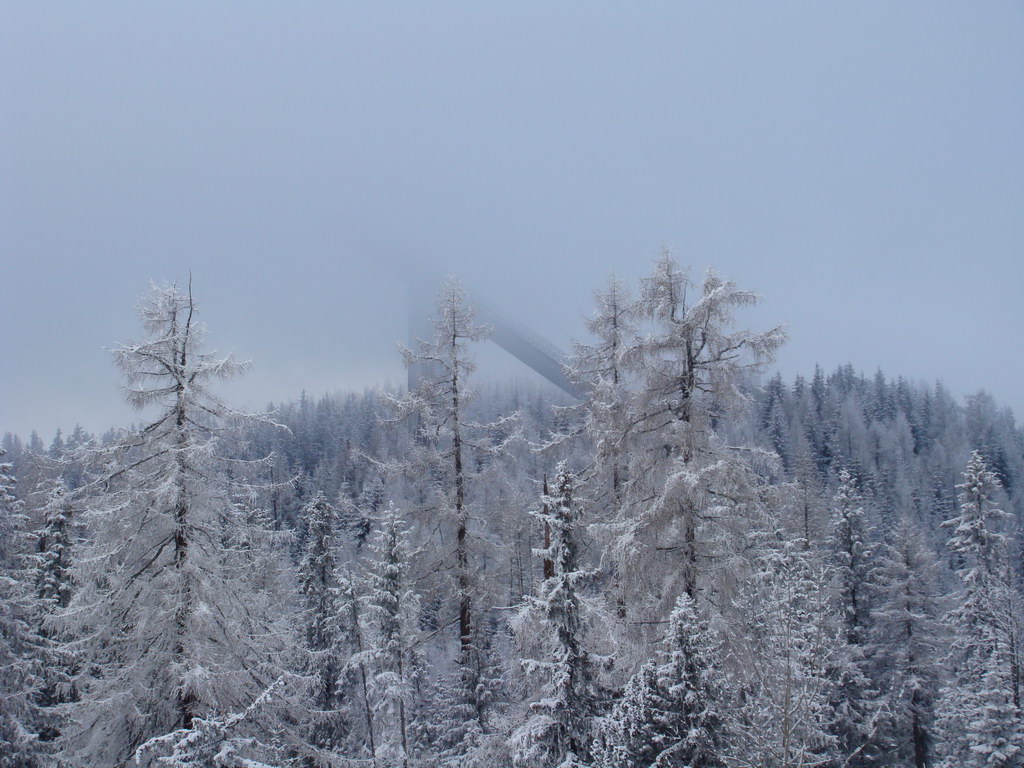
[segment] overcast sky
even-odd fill
[[[460,276],[510,314],[563,346],[581,333],[592,295],[612,270],[630,280],[646,272],[663,244],[699,275],[708,264],[765,299],[741,321],[755,328],[787,323],[791,339],[777,361],[786,377],[850,361],[859,370],[945,382],[957,396],[984,387],[1020,415],[1024,407],[1024,3],[1014,2],[330,3],[56,3],[0,3],[0,431],[51,433],[79,422],[93,431],[130,420],[107,348],[142,335],[133,307],[151,279],[186,281],[190,270],[214,348],[254,360],[253,370],[225,393],[238,406],[404,378],[394,342],[405,333],[404,288],[387,263],[412,258]]]

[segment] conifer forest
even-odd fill
[[[0,765],[4,768],[921,768],[1024,767],[1024,591],[1024,432],[989,394],[955,397],[941,383],[917,384],[911,371],[812,370],[786,381],[771,368],[786,333],[780,328],[742,328],[736,314],[758,298],[712,270],[694,273],[665,252],[634,285],[613,278],[594,292],[587,337],[574,344],[563,371],[580,398],[540,384],[484,382],[473,361],[491,331],[458,281],[448,280],[436,297],[431,331],[399,350],[409,371],[409,386],[300,397],[251,414],[225,401],[221,382],[244,374],[247,364],[211,351],[233,343],[205,330],[199,284],[156,284],[138,303],[140,322],[111,354],[138,423],[101,434],[5,435],[0,466]]]

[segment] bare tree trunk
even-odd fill
[[[367,733],[371,758],[376,759],[376,752],[373,717],[368,692],[368,683],[365,665],[361,661],[359,665],[362,698],[367,728]],[[359,622],[358,605],[354,594],[350,603],[351,620],[356,640],[357,652],[362,653],[364,649],[363,647],[362,634],[359,628]],[[351,586],[351,573],[348,579]]]
[[[547,521],[549,510],[546,500],[543,504],[543,513],[545,517],[544,530],[544,548],[545,552],[549,551],[551,544],[551,532],[550,525]],[[549,556],[545,556],[543,563],[543,576],[545,580],[549,579],[554,577],[554,565],[553,561]],[[543,483],[543,494],[546,499],[549,491],[547,477],[545,473]]]
[[[407,728],[405,706],[404,699],[399,699],[399,714],[400,730],[402,746],[402,764],[403,768],[408,767],[408,755],[409,751],[408,747]],[[400,655],[399,660],[399,679],[404,683],[404,664]]]
[[[915,768],[927,768],[928,763],[927,744],[927,735],[920,718],[919,708],[921,703],[919,691],[915,689],[912,694],[910,702],[911,712],[911,733],[914,752],[914,760]],[[905,625],[905,637],[908,647],[908,667],[911,675],[916,675],[916,659],[912,649],[913,631],[909,620]],[[909,614],[911,596],[909,582],[904,590],[905,602],[905,608]]]
[[[471,644],[471,599],[467,543],[468,517],[465,505],[465,492],[461,432],[459,424],[460,408],[457,367],[453,373],[452,384],[453,432],[453,447],[455,494],[455,507],[457,526],[457,563],[458,579],[460,648],[463,653],[467,653]],[[455,339],[451,340],[454,348]]]
[[[187,419],[185,405],[186,383],[183,377],[186,369],[190,328],[194,307],[189,287],[189,312],[181,342],[176,390],[177,399],[175,424],[177,433],[176,476],[177,489],[174,513],[175,524],[174,535],[174,555],[173,562],[181,584],[181,595],[175,618],[175,631],[174,660],[179,664],[183,663],[185,654],[184,642],[192,612],[192,595],[191,578],[187,570],[189,548],[188,527],[189,509],[186,476],[188,469],[184,459],[188,441],[186,430]],[[182,728],[191,728],[195,715],[195,695],[181,689],[177,704],[179,721]],[[172,325],[172,332],[177,329]]]
[[[1011,601],[1011,609],[1007,618],[1009,625],[1009,643],[1012,691],[1015,708],[1020,712],[1021,706],[1021,693],[1020,666],[1018,637],[1016,632],[1015,615]]]

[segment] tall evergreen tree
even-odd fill
[[[402,349],[406,364],[415,374],[415,386],[404,397],[393,400],[398,416],[412,419],[415,424],[416,436],[406,461],[408,472],[418,479],[429,475],[435,482],[419,485],[426,494],[426,505],[433,506],[435,520],[424,521],[426,530],[439,531],[451,527],[454,540],[453,561],[437,570],[453,572],[458,614],[458,649],[455,662],[459,670],[452,681],[462,689],[452,695],[463,701],[475,700],[478,682],[477,629],[474,625],[475,606],[480,588],[476,575],[478,567],[471,534],[470,453],[499,455],[515,437],[515,415],[497,423],[481,425],[470,418],[468,409],[476,396],[468,381],[476,367],[469,352],[469,344],[485,339],[490,330],[477,323],[474,309],[468,304],[463,290],[457,281],[450,280],[443,286],[438,299],[433,338],[421,340],[417,350]],[[489,440],[487,435],[501,432],[504,436],[496,441]]]
[[[629,416],[632,374],[629,367],[631,353],[635,353],[636,339],[637,306],[626,285],[619,278],[611,277],[606,289],[595,293],[595,310],[586,327],[596,337],[595,344],[576,344],[570,368],[571,374],[577,383],[589,393],[582,415],[584,430],[594,443],[596,461],[599,478],[597,498],[615,515],[622,501],[622,487],[625,480],[626,463],[624,437],[628,432],[627,420]]]
[[[440,493],[439,503],[443,515],[454,523],[456,588],[459,616],[459,638],[461,651],[468,650],[472,642],[473,585],[470,559],[469,528],[470,517],[467,499],[466,439],[473,427],[468,418],[467,407],[473,396],[467,380],[476,368],[467,348],[468,343],[484,339],[489,331],[476,323],[474,310],[467,304],[464,292],[456,281],[450,280],[443,286],[438,302],[433,339],[421,340],[419,350],[402,350],[407,366],[416,368],[419,372],[418,386],[396,403],[400,415],[415,417],[418,446],[422,449],[417,457],[428,471],[439,474],[445,479],[436,485]]]
[[[551,576],[542,581],[538,595],[528,598],[513,625],[522,641],[529,635],[539,641],[541,655],[522,661],[527,674],[540,681],[540,695],[530,705],[530,716],[510,737],[513,764],[519,768],[575,768],[588,764],[592,735],[592,720],[597,699],[593,661],[584,643],[584,622],[581,588],[595,573],[581,568],[578,535],[580,512],[575,498],[576,477],[561,463],[556,472],[553,495],[544,497],[541,511],[533,513],[550,531],[550,546],[537,553],[552,563]]]
[[[494,732],[495,708],[505,694],[504,679],[493,651],[494,630],[476,633],[471,667],[464,664],[457,665],[453,675],[457,679],[445,681],[440,690],[442,711],[436,716],[441,729],[435,744],[438,754],[439,765],[454,768],[488,768],[505,754],[502,734]]]
[[[593,445],[594,465],[586,481],[591,501],[592,530],[601,529],[606,535],[616,530],[623,514],[624,490],[627,479],[629,419],[635,411],[634,374],[629,366],[637,348],[637,306],[625,283],[616,277],[610,277],[606,289],[595,292],[595,310],[587,322],[587,328],[596,340],[591,344],[576,343],[569,367],[569,375],[588,396],[583,402],[572,407],[572,429],[581,431]],[[608,575],[620,618],[625,618],[627,607],[625,585],[617,563],[609,562]],[[545,578],[549,577],[549,564],[546,560]]]
[[[827,670],[834,665],[841,641],[832,617],[825,574],[813,555],[804,549],[801,540],[790,540],[782,530],[768,534],[738,595],[736,608],[741,618],[731,642],[737,676],[734,686],[738,700],[727,712],[727,737],[723,755],[728,768],[798,768],[839,764],[836,736],[831,731],[835,719],[833,682]]]
[[[916,768],[926,768],[933,763],[935,740],[934,710],[942,680],[942,650],[947,640],[940,620],[942,615],[936,558],[913,523],[904,516],[895,528],[891,542],[883,548],[879,571],[879,585],[883,600],[877,612],[876,643],[884,662],[885,685],[889,692],[889,713],[885,719],[884,737],[896,758]]]
[[[795,442],[792,473],[795,484],[795,495],[792,506],[795,518],[793,528],[803,541],[803,547],[808,550],[820,550],[827,538],[828,522],[828,502],[824,495],[824,490],[818,471],[816,459],[810,442],[799,433]]]
[[[941,726],[945,737],[944,766],[1004,768],[1024,766],[1024,726],[1019,699],[1017,657],[1015,646],[1017,614],[1013,609],[1016,596],[1008,561],[1008,536],[1004,530],[1008,515],[994,504],[999,482],[977,450],[971,456],[960,489],[960,514],[942,524],[952,532],[947,545],[960,557],[963,589],[957,604],[947,617],[953,636],[949,663],[954,675],[943,695]]]
[[[346,745],[347,727],[339,683],[347,658],[353,650],[346,648],[341,624],[345,619],[339,602],[336,555],[338,550],[338,512],[319,492],[306,506],[302,513],[307,525],[306,547],[299,568],[299,587],[304,599],[304,631],[307,656],[305,673],[309,683],[308,708],[309,738],[312,746],[320,750],[333,750]]]
[[[596,747],[597,756],[596,765],[600,768],[708,768],[721,765],[719,754],[726,689],[717,643],[705,621],[698,617],[693,600],[683,593],[670,617],[667,631],[659,652],[661,664],[647,663],[628,682],[623,696],[601,728]]]
[[[877,650],[874,646],[873,608],[877,599],[871,533],[854,479],[849,471],[842,469],[833,505],[832,578],[844,642],[836,656],[832,674],[836,676],[834,729],[839,740],[839,749],[852,767],[869,766],[877,759],[880,746],[877,742],[879,733],[880,692],[872,679],[873,663]]]
[[[60,635],[55,624],[56,614],[68,606],[74,592],[73,569],[73,554],[77,537],[73,516],[72,499],[61,476],[57,478],[42,507],[44,525],[35,535],[35,549],[33,567],[38,610],[35,620],[39,635],[47,641],[50,649],[47,663],[42,671],[43,684],[37,701],[51,713],[50,725],[41,735],[44,740],[53,741],[59,737],[60,719],[57,715],[57,706],[73,701],[76,695],[73,680],[76,668],[73,645]]]
[[[202,351],[204,328],[196,321],[192,295],[170,286],[155,288],[138,307],[148,337],[115,350],[116,359],[127,379],[127,397],[132,406],[155,409],[155,419],[140,429],[123,434],[101,455],[105,463],[98,479],[80,488],[90,537],[75,565],[76,592],[62,614],[64,629],[72,634],[82,663],[76,682],[81,697],[70,709],[74,723],[64,731],[66,757],[81,765],[127,766],[138,746],[156,736],[191,729],[194,721],[222,712],[243,711],[279,676],[284,655],[293,647],[290,604],[285,596],[267,594],[275,552],[257,544],[262,534],[258,521],[235,505],[235,498],[246,486],[245,473],[255,467],[228,454],[229,424],[247,418],[224,405],[209,389],[210,382],[239,373],[245,365]]]
[[[673,744],[666,740],[678,734],[667,734],[668,724],[663,722],[664,713],[669,708],[658,680],[656,662],[649,659],[627,681],[621,698],[615,705],[609,715],[598,722],[594,748],[594,765],[598,768],[650,768],[657,765],[659,757],[667,746]]]
[[[37,702],[43,683],[41,678],[42,664],[46,654],[45,641],[34,631],[36,605],[31,592],[28,566],[25,559],[27,539],[24,529],[27,520],[21,511],[21,503],[14,494],[15,481],[12,464],[0,461],[0,768],[32,768],[49,764],[40,741],[40,733],[48,726],[48,718]],[[6,452],[0,448],[0,459]]]
[[[418,641],[419,599],[409,582],[409,555],[405,523],[392,506],[386,514],[373,544],[369,592],[367,599],[373,631],[373,643],[367,654],[373,661],[372,685],[379,739],[376,754],[394,765],[407,768],[420,752],[418,733],[424,724],[419,716],[424,704],[422,661],[415,647]]]
[[[716,571],[709,564],[727,562],[735,535],[759,501],[760,480],[751,470],[750,459],[756,452],[733,450],[715,430],[717,421],[747,402],[739,387],[742,374],[767,362],[785,337],[780,328],[761,333],[732,329],[735,311],[758,300],[709,270],[698,287],[666,252],[656,263],[653,275],[643,280],[634,316],[641,329],[623,355],[627,379],[635,388],[619,439],[626,461],[622,508],[609,530],[612,553],[627,586],[627,605],[646,620],[667,617],[680,591],[695,599],[716,592]]]
[[[337,691],[342,702],[350,730],[348,743],[343,752],[358,759],[375,760],[377,755],[376,731],[373,704],[371,700],[371,664],[373,660],[373,650],[367,638],[364,602],[359,594],[362,584],[350,568],[346,568],[339,576],[338,603],[340,612],[339,624],[343,631],[345,644],[352,649],[338,680]]]
[[[58,479],[51,490],[43,506],[44,524],[36,535],[35,580],[39,598],[47,608],[46,613],[68,606],[73,592],[72,567],[75,538],[72,500],[62,479]]]
[[[365,485],[353,510],[354,513],[351,520],[347,521],[349,529],[355,541],[357,552],[363,547],[373,528],[373,522],[382,511],[384,507],[385,496],[383,479],[380,474],[375,474]]]

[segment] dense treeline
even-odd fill
[[[735,329],[732,313],[756,298],[710,272],[697,283],[666,254],[635,290],[613,279],[597,296],[588,340],[574,349],[568,373],[589,396],[581,403],[527,384],[474,387],[473,346],[487,336],[455,282],[439,295],[434,337],[402,352],[413,374],[409,392],[371,390],[277,404],[263,414],[242,414],[222,403],[210,383],[242,372],[244,365],[207,353],[190,292],[158,287],[142,304],[145,339],[116,349],[130,399],[145,417],[143,426],[94,437],[79,429],[50,443],[5,435],[0,495],[0,766],[592,766],[1023,766],[1021,595],[1024,509],[1024,432],[983,392],[959,402],[942,387],[858,374],[851,367],[757,385],[784,334]]]

